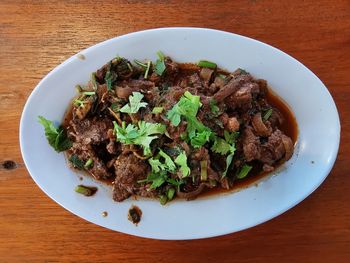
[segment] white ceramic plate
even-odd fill
[[[45,193],[58,203],[73,213],[89,221],[110,229],[138,236],[161,239],[192,239],[216,236],[234,232],[254,226],[279,215],[299,203],[319,186],[330,172],[336,158],[339,144],[340,126],[337,110],[333,100],[324,84],[308,69],[295,59],[277,49],[253,39],[225,32],[208,29],[190,28],[163,28],[133,33],[108,40],[80,52],[85,56],[85,61],[78,55],[73,56],[57,67],[44,78],[33,91],[26,104],[22,115],[20,127],[20,141],[22,154],[28,170],[34,180]],[[258,78],[266,79],[277,94],[289,104],[296,117],[299,128],[299,134],[295,154],[278,174],[260,183],[258,187],[253,186],[235,193],[215,196],[191,201],[176,201],[162,207],[157,200],[137,200],[130,199],[120,203],[113,202],[110,188],[101,186],[87,177],[82,182],[87,185],[99,185],[99,190],[95,197],[88,198],[75,193],[75,186],[82,183],[74,172],[67,167],[63,154],[57,154],[47,143],[42,127],[38,124],[37,116],[42,115],[59,123],[71,99],[75,94],[75,84],[86,84],[91,73],[117,55],[123,56],[131,60],[135,58],[155,60],[157,50],[161,50],[178,62],[195,62],[201,59],[205,59],[217,62],[219,66],[232,71],[239,67],[245,69]],[[128,210],[133,203],[139,206],[143,212],[142,220],[137,227],[127,220]],[[107,217],[100,216],[103,211],[109,212]]]

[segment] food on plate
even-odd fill
[[[138,224],[141,220],[142,216],[142,212],[140,208],[134,205],[128,210],[128,220],[130,221],[137,226]]]
[[[180,64],[158,51],[158,58],[155,62],[134,60],[133,63],[122,57],[115,58],[92,74],[91,79],[86,86],[77,85],[78,95],[70,105],[62,125],[58,127],[40,115],[39,120],[44,127],[49,144],[58,152],[64,151],[72,167],[85,171],[97,180],[113,183],[113,200],[120,202],[132,196],[156,197],[164,204],[177,197],[190,200],[211,189],[231,189],[239,182],[274,170],[278,166],[290,159],[293,154],[295,139],[295,122],[287,123],[294,117],[280,99],[272,96],[265,80],[255,78],[243,69],[238,69],[231,73],[218,68],[215,63],[203,60],[195,64]]]

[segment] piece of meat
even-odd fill
[[[128,80],[125,80],[119,83],[118,84],[115,89],[118,98],[124,99],[127,100],[132,93],[138,91],[145,91],[153,89],[155,86],[154,82],[146,80],[132,79]]]
[[[129,152],[128,154],[123,154],[119,155],[114,165],[115,169],[115,174],[116,176],[113,188],[113,199],[118,202],[122,201],[126,199],[131,195],[139,193],[140,194],[145,192],[140,190],[140,186],[141,187],[138,183],[138,181],[146,178],[149,170],[149,167],[145,161],[139,159]]]
[[[106,166],[102,160],[98,157],[96,153],[91,146],[92,145],[81,144],[83,143],[74,142],[73,145],[70,150],[70,155],[75,155],[81,160],[85,163],[86,161],[90,159],[93,161],[92,164],[86,171],[90,174],[95,178],[98,179],[109,178],[111,175],[108,171]]]
[[[91,119],[86,118],[86,119],[78,121],[72,120],[70,123],[74,131],[72,135],[75,137],[75,141],[86,145],[89,144],[98,144],[107,140],[108,140],[108,130],[113,128],[113,124],[110,120],[106,119],[99,120],[95,118]]]
[[[246,161],[251,161],[255,159],[259,159],[260,157],[260,143],[259,139],[254,133],[252,127],[249,126],[245,128],[245,129],[242,136],[243,150]]]
[[[228,130],[230,132],[234,132],[239,130],[240,124],[236,117],[231,117],[230,119],[229,117],[225,125],[226,130]]]
[[[268,172],[272,172],[275,168],[273,166],[266,164],[264,164],[263,167],[263,171]]]
[[[217,78],[216,76],[213,83],[216,85],[217,88],[222,88],[225,84],[225,79],[221,77],[217,76]]]
[[[214,72],[214,70],[209,68],[202,68],[200,72],[200,78],[207,84],[209,84],[210,81]]]
[[[270,165],[279,160],[285,155],[285,148],[282,139],[283,133],[279,130],[278,129],[272,133],[271,136],[268,137],[268,141],[265,143],[261,145],[260,150],[261,148],[260,156],[259,160],[264,163]]]
[[[259,86],[255,83],[250,81],[245,83],[234,93],[225,100],[227,106],[232,109],[239,108],[245,111],[247,111],[252,108],[253,97],[254,98],[255,98],[259,92]]]
[[[221,187],[228,190],[229,189],[230,189],[229,181],[227,177],[225,177],[220,180]]]
[[[93,103],[91,100],[89,100],[83,105],[78,107],[74,107],[73,112],[74,119],[76,117],[81,120],[83,120],[87,115],[90,111],[92,107]]]
[[[105,65],[101,67],[101,68],[96,71],[96,76],[95,74],[96,79],[99,83],[103,83],[104,81],[105,76],[108,68],[108,64],[105,64]]]
[[[273,128],[277,127],[283,124],[284,120],[284,118],[283,116],[278,109],[274,108],[273,108],[271,116],[268,119],[268,120]]]
[[[166,57],[164,61],[165,67],[166,67],[165,71],[165,75],[168,82],[174,82],[179,72],[179,66],[176,62],[172,61],[169,57]]]
[[[202,183],[194,190],[190,192],[182,192],[177,190],[177,196],[181,198],[187,199],[188,200],[192,200],[196,198],[207,186],[207,184],[203,183]]]
[[[193,74],[188,77],[188,81],[190,85],[194,88],[199,91],[200,90],[201,90],[203,86],[202,87],[202,82],[198,74],[196,73]]]
[[[169,87],[168,91],[165,93],[163,95],[162,100],[161,98],[162,105],[166,111],[170,109],[177,103],[180,98],[185,92],[185,91],[189,89],[185,89],[179,86],[175,86],[173,87]]]
[[[229,96],[237,91],[243,84],[252,79],[250,75],[240,75],[233,78],[216,93],[214,94],[213,98],[216,102],[220,102],[224,100]]]
[[[260,112],[256,114],[255,114],[251,120],[252,125],[255,131],[256,135],[260,136],[267,137],[271,135],[272,131],[271,127],[267,127],[264,123],[262,119],[261,113]]]
[[[294,150],[293,142],[292,142],[291,138],[285,135],[282,135],[282,142],[284,146],[285,150],[285,154],[284,161],[287,161],[292,157]]]

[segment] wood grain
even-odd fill
[[[0,262],[118,262],[124,260],[130,262],[343,262],[350,262],[350,111],[350,2],[345,0],[293,1],[275,1],[59,1],[0,1],[0,164]],[[112,37],[139,30],[167,26],[190,26],[215,28],[248,36],[265,42],[283,50],[298,59],[313,71],[327,86],[336,102],[340,114],[342,129],[340,150],[335,166],[326,181],[309,197],[295,208],[268,222],[248,230],[220,237],[193,241],[161,241],[139,238],[107,230],[89,223],[71,214],[47,197],[34,183],[23,164],[20,153],[18,138],[19,120],[25,101],[39,80],[57,65],[80,50]],[[15,161],[15,167],[9,168],[6,160]]]

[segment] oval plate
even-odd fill
[[[110,229],[138,236],[161,239],[191,239],[217,236],[245,229],[274,218],[297,204],[314,191],[323,181],[330,171],[336,158],[339,144],[340,128],[339,118],[335,104],[326,87],[312,72],[295,59],[279,50],[261,42],[245,37],[217,30],[193,28],[162,28],[133,33],[108,40],[89,48],[70,58],[54,69],[39,83],[30,96],[23,111],[20,126],[20,141],[22,154],[27,168],[33,179],[45,193],[62,206],[77,215],[89,221]],[[258,78],[266,79],[275,92],[289,104],[296,117],[299,128],[299,135],[294,156],[282,168],[277,174],[262,182],[256,187],[252,186],[238,192],[204,198],[188,202],[183,200],[175,201],[162,207],[157,200],[130,199],[118,204],[112,200],[111,191],[107,186],[102,186],[87,177],[82,182],[87,185],[97,185],[100,189],[94,197],[87,198],[74,192],[75,185],[82,183],[74,171],[68,168],[63,154],[57,154],[47,143],[42,127],[38,124],[37,116],[42,115],[59,123],[62,119],[65,111],[75,93],[75,84],[87,84],[90,74],[117,55],[132,59],[155,59],[158,49],[179,62],[194,62],[204,59],[217,62],[220,67],[232,71],[239,67],[245,69]],[[128,210],[133,203],[139,206],[143,212],[142,220],[137,227],[127,220]],[[108,212],[107,218],[100,215],[104,211]]]

